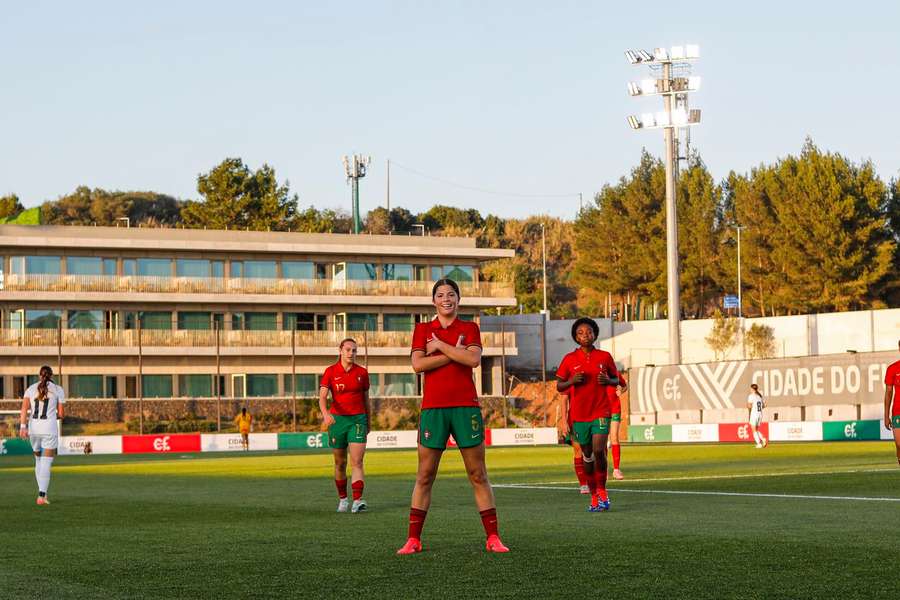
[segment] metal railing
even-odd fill
[[[110,293],[120,292],[141,293],[194,294],[315,295],[324,296],[377,296],[430,297],[432,281],[356,280],[312,280],[257,278],[207,278],[140,276],[7,274],[1,291],[36,292]],[[462,297],[506,298],[515,296],[514,284],[491,282],[460,282]]]

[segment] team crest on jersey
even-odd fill
[[[473,431],[478,431],[480,427],[480,424],[478,420],[477,415],[473,415],[472,418],[471,422],[471,426]]]
[[[429,440],[431,436],[431,432],[427,429],[426,429],[423,434],[425,439],[428,440]]]

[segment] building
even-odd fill
[[[451,277],[460,283],[464,318],[477,319],[481,313],[516,305],[513,285],[478,281],[484,262],[514,256],[513,250],[478,248],[470,238],[193,230],[184,229],[2,225],[0,229],[0,305],[2,328],[0,347],[0,397],[18,399],[43,364],[63,366],[63,384],[71,398],[275,398],[317,395],[319,374],[337,357],[337,343],[346,336],[359,341],[361,362],[368,363],[375,397],[408,397],[420,394],[420,385],[408,362],[413,324],[432,318],[431,285],[436,278]],[[484,332],[484,356],[475,381],[482,395],[500,394],[501,354],[515,354],[515,335]]]

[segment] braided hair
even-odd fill
[[[48,396],[48,390],[49,384],[52,380],[53,372],[51,367],[45,365],[40,368],[39,373],[40,380],[37,388],[39,401],[46,401]]]

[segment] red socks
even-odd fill
[[[495,507],[487,510],[480,511],[481,520],[487,537],[494,535],[498,535],[498,521]]]
[[[587,479],[584,472],[584,467],[582,458],[581,454],[574,457],[574,467],[577,478],[580,486],[587,485]]]
[[[420,539],[426,516],[428,511],[414,508],[410,508],[409,524],[408,533],[408,538]]]
[[[613,462],[613,469],[619,469],[620,464],[621,452],[621,446],[618,444],[612,444],[611,447]]]
[[[335,483],[338,493],[340,499],[344,499],[347,498],[347,479],[341,480],[335,480]]]
[[[597,493],[601,501],[607,501],[608,497],[606,489],[607,473],[605,469],[596,469],[594,473],[596,484]]]
[[[363,493],[364,485],[364,480],[359,480],[351,483],[352,492],[352,497],[354,501],[361,499]]]

